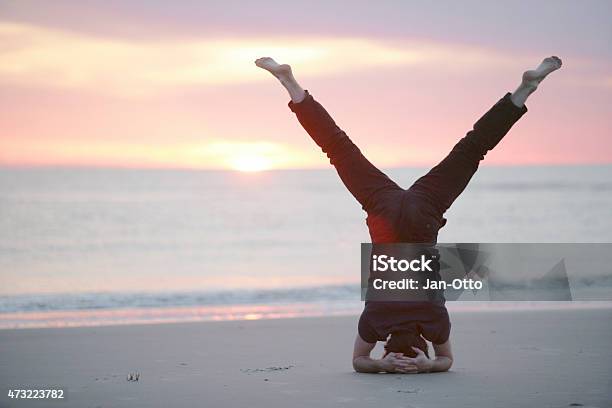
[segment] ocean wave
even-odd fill
[[[265,304],[270,305],[281,304],[308,303],[359,302],[361,290],[358,284],[341,285],[245,290],[229,290],[190,292],[148,293],[144,292],[130,293],[121,292],[111,293],[77,293],[0,296],[0,313],[32,312],[82,310],[95,310],[133,308],[155,308],[193,306],[221,306]],[[594,300],[599,299],[612,300],[612,277],[607,275],[575,279],[570,287],[577,300]],[[519,282],[496,282],[496,289],[518,290],[529,289],[530,284]]]
[[[128,308],[148,308],[163,307],[265,304],[358,300],[360,296],[360,290],[359,285],[331,285],[325,286],[294,288],[246,290],[235,290],[200,292],[155,293],[79,293],[57,294],[24,295],[6,296],[0,297],[0,313],[48,311],[83,310]]]

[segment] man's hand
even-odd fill
[[[418,373],[418,367],[410,360],[415,360],[407,357],[402,354],[404,353],[388,353],[383,359],[379,360],[382,370],[389,373]]]
[[[417,354],[417,356],[413,358],[405,358],[408,363],[416,367],[419,373],[426,372],[430,372],[434,367],[434,361],[428,358],[422,350],[416,347],[411,347]]]

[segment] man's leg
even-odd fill
[[[256,65],[272,73],[287,90],[291,98],[289,105],[290,109],[296,114],[300,123],[312,138],[328,157],[332,165],[334,165],[343,183],[362,206],[365,211],[375,213],[380,212],[384,206],[382,202],[393,197],[389,193],[404,192],[401,188],[387,176],[368,161],[357,147],[337,125],[325,109],[305,90],[301,88],[293,76],[291,69],[288,65],[280,65],[270,58],[261,58],[256,61]]]
[[[537,69],[524,72],[521,83],[514,93],[508,93],[491,108],[483,117],[478,120],[471,131],[457,143],[448,156],[427,174],[416,181],[410,190],[420,195],[427,200],[438,212],[437,216],[441,217],[465,188],[478,167],[480,161],[484,159],[485,154],[497,145],[515,123],[527,110],[524,104],[530,94],[534,92],[539,84],[548,74],[561,67],[561,60],[555,56],[545,59]]]

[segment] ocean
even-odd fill
[[[1,168],[0,173],[0,328],[49,327],[211,320],[249,319],[358,313],[360,307],[360,242],[368,242],[365,214],[343,186],[333,170],[281,170],[249,173],[222,171],[81,168]],[[448,223],[439,233],[440,242],[612,243],[612,165],[572,166],[481,167],[469,186],[446,215]],[[427,170],[420,168],[389,169],[387,173],[405,188]],[[600,307],[586,301],[558,307]],[[459,310],[503,306],[452,305]]]

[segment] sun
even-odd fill
[[[192,149],[192,154],[200,160],[205,162],[210,165],[216,167],[241,172],[252,173],[275,169],[283,167],[287,162],[287,158],[291,158],[296,156],[294,152],[282,145],[275,142],[263,141],[229,141],[216,141],[210,142],[205,145]]]
[[[264,156],[255,154],[243,154],[232,158],[230,162],[230,167],[236,171],[245,172],[257,172],[267,170],[272,167],[272,163],[270,159]]]

